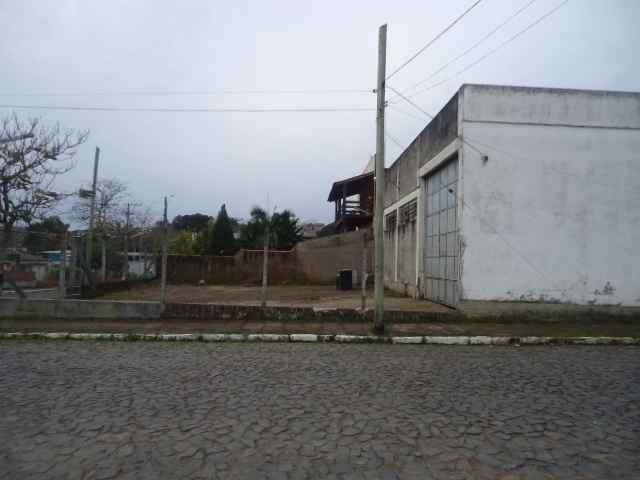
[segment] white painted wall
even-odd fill
[[[597,92],[535,91],[466,87],[461,98],[461,133],[466,141],[489,156],[484,164],[479,152],[467,144],[463,145],[460,192],[463,205],[460,226],[464,246],[461,275],[463,299],[496,300],[555,300],[574,303],[640,305],[640,95],[604,94]]]
[[[141,276],[145,274],[145,267],[150,269],[146,274],[150,277],[155,276],[155,255],[139,252],[128,252],[128,270],[130,274]]]

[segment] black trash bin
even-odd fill
[[[337,279],[337,288],[341,290],[349,290],[353,289],[353,269],[341,269],[338,274]]]

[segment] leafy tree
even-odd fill
[[[193,232],[183,231],[177,233],[170,246],[170,253],[180,255],[196,255],[200,253],[199,248],[199,238],[200,234]]]
[[[240,238],[241,245],[246,248],[257,249],[263,248],[264,242],[264,238],[267,222],[269,223],[269,244],[271,248],[282,250],[287,250],[292,248],[296,243],[302,239],[302,229],[295,214],[290,210],[275,213],[269,218],[266,212],[261,207],[254,207],[251,212],[249,221],[241,227]]]
[[[204,231],[208,228],[211,216],[199,213],[193,213],[195,214],[179,215],[173,219],[172,224],[173,228],[177,231],[181,231],[200,232]]]
[[[210,254],[217,255],[235,250],[236,244],[232,223],[227,213],[224,203],[221,207],[211,230],[207,249]]]
[[[2,238],[0,242],[0,258],[4,258],[15,224],[19,222],[30,224],[62,199],[64,195],[51,190],[56,177],[71,170],[74,166],[72,159],[78,147],[88,139],[88,132],[63,131],[59,125],[49,126],[42,125],[40,119],[34,118],[23,121],[14,113],[0,121],[0,225],[2,229]]]
[[[290,250],[298,242],[302,240],[302,228],[299,224],[299,220],[292,211],[287,209],[281,212],[274,213],[271,218],[270,230],[272,234],[274,248],[281,250]]]
[[[41,222],[31,224],[27,227],[24,245],[28,251],[35,253],[48,250],[57,250],[61,248],[62,239],[68,227],[57,215],[44,218]]]
[[[267,221],[267,215],[264,209],[255,206],[251,211],[249,220],[242,226],[240,233],[240,243],[243,248],[253,249],[257,249],[261,248],[264,242],[264,237]]]

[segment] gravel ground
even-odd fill
[[[447,347],[362,345],[123,343],[3,341],[0,350],[0,478],[352,478],[453,479],[638,478],[640,474],[640,347]]]

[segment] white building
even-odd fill
[[[156,275],[156,256],[153,254],[141,252],[128,252],[128,273],[132,275],[148,278],[154,278]]]
[[[592,91],[477,85],[464,85],[385,173],[385,282],[389,288],[455,306],[465,300],[518,300],[597,304],[640,305],[640,93]]]

